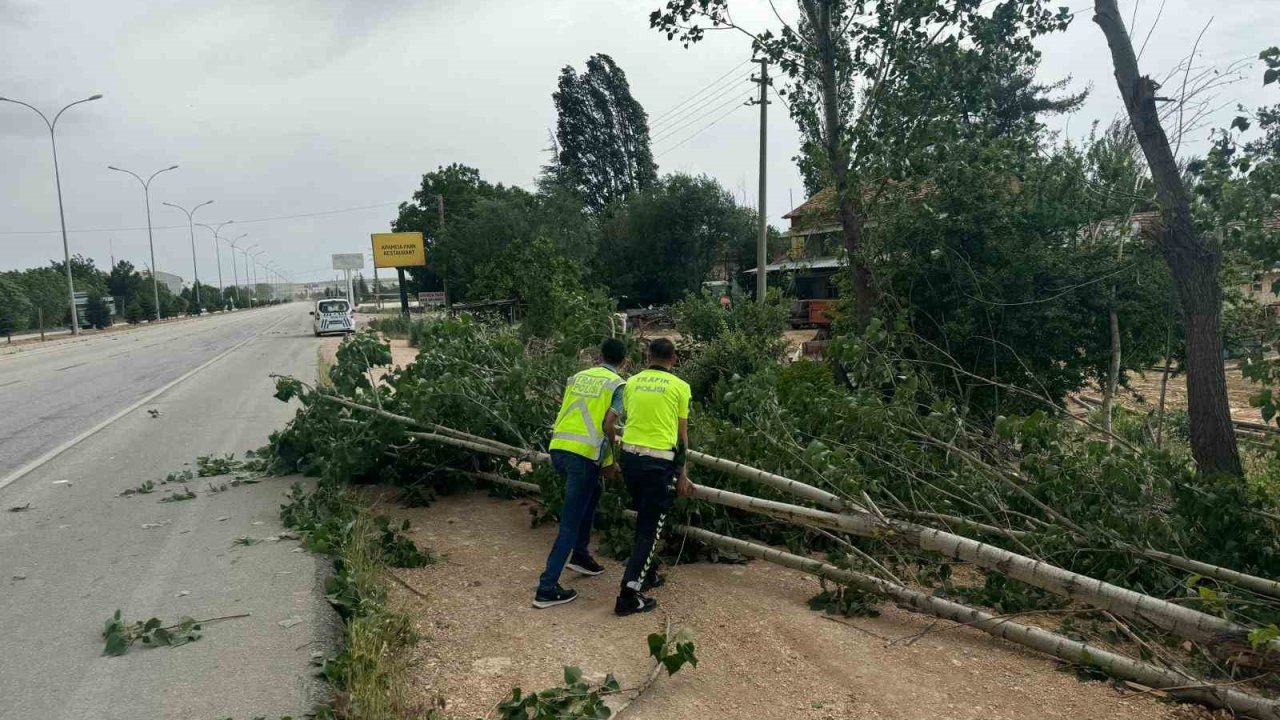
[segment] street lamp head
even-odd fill
[[[114,166],[107,166],[109,170],[122,171],[121,169]]]
[[[95,94],[91,96],[85,101],[94,101],[102,98],[104,96],[101,94]]]
[[[165,169],[166,171],[178,169],[179,165],[174,165]]]

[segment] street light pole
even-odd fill
[[[201,224],[201,226],[212,231],[214,236],[214,240],[216,259],[218,267],[219,295],[218,299],[220,308],[225,309],[225,304],[223,279],[221,273],[221,269],[219,237],[219,232],[225,225],[235,223],[232,219],[219,224],[215,227],[207,224]]]
[[[256,289],[250,283],[250,255],[248,251],[258,246],[256,243],[241,250],[245,258],[246,278],[246,283],[249,287],[249,303],[251,308],[255,306],[256,302]]]
[[[80,335],[79,319],[75,302],[74,282],[71,267],[68,241],[60,182],[60,175],[57,158],[55,130],[57,121],[66,110],[75,105],[97,100],[102,98],[102,94],[96,94],[91,97],[70,103],[61,109],[55,116],[52,122],[38,109],[33,106],[21,101],[0,97],[0,102],[8,102],[24,106],[36,112],[44,121],[49,129],[50,135],[61,228],[68,293],[69,307],[71,315],[71,329],[73,335]]]
[[[235,294],[236,302],[243,307],[243,299],[238,281],[238,267],[235,258],[235,253],[237,249],[236,242],[247,236],[247,232],[239,236],[234,240],[226,240],[232,249],[233,280],[235,284]]]
[[[146,207],[146,212],[151,263],[150,273],[153,279],[153,292],[155,308],[154,320],[158,322],[161,318],[161,310],[158,289],[158,279],[156,275],[156,266],[154,254],[154,246],[149,199],[149,186],[152,180],[161,173],[177,169],[178,164],[155,172],[145,181],[136,173],[109,165],[108,169],[129,174],[139,181],[143,188]]]
[[[189,229],[190,241],[193,258],[193,273],[194,279],[193,288],[194,306],[197,316],[201,311],[201,305],[199,291],[198,266],[196,256],[196,251],[194,241],[194,223],[193,219],[194,213],[202,207],[214,203],[210,200],[195,206],[189,211],[183,207],[172,203],[164,202],[163,204],[180,210],[187,215],[189,222]]]

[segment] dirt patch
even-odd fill
[[[388,339],[380,335],[384,341],[389,343],[392,356],[392,367],[397,368],[409,365],[416,359],[419,349],[409,346],[407,339],[395,338]],[[346,336],[342,335],[325,335],[320,338],[319,354],[326,364],[334,362],[337,350]]]
[[[972,630],[958,628],[924,635],[911,646],[905,641],[929,627],[932,620],[886,605],[882,617],[834,621],[808,609],[805,602],[818,591],[818,580],[762,562],[739,565],[690,564],[670,570],[667,585],[653,593],[662,604],[658,612],[619,620],[611,612],[622,569],[617,562],[605,562],[606,574],[583,579],[566,570],[561,583],[580,591],[577,602],[544,611],[529,607],[555,527],[530,528],[528,505],[474,494],[444,499],[428,508],[394,509],[391,514],[412,520],[414,538],[425,547],[447,555],[449,561],[397,574],[428,597],[424,600],[395,585],[396,600],[410,613],[423,639],[416,650],[417,693],[424,706],[446,697],[448,713],[462,717],[483,716],[515,686],[536,690],[559,683],[564,665],[580,665],[590,678],[614,671],[625,688],[638,684],[650,666],[644,639],[670,618],[673,628],[688,627],[696,633],[700,665],[659,681],[624,716],[633,720],[680,720],[702,717],[778,720],[807,719],[1090,720],[1166,720],[1201,716],[1200,711],[1166,705],[1144,695],[1122,694],[1106,683],[1081,683],[1073,675],[1055,670],[1054,662]]]
[[[1233,362],[1226,366],[1227,393],[1233,419],[1239,421],[1262,422],[1260,411],[1250,405],[1249,397],[1262,388],[1243,377],[1238,365]],[[1154,410],[1159,404],[1162,370],[1148,370],[1143,373],[1131,374],[1128,388],[1119,393],[1120,401],[1128,407],[1145,411]],[[1174,375],[1169,378],[1166,403],[1168,409],[1187,409],[1186,375]],[[1100,397],[1100,391],[1093,387],[1093,394]]]

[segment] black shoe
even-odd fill
[[[651,572],[645,579],[641,587],[641,592],[646,592],[653,589],[661,587],[665,584],[666,579],[664,575]]]
[[[567,603],[576,599],[578,594],[575,590],[566,589],[558,585],[552,591],[538,591],[532,604],[534,608],[543,609]]]
[[[625,616],[652,611],[657,607],[658,603],[655,599],[649,598],[634,590],[625,587],[615,602],[615,615],[620,616]]]
[[[567,564],[568,568],[580,574],[588,576],[596,576],[602,574],[606,569],[589,555],[582,558],[574,559],[570,560]]]

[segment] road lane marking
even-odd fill
[[[82,366],[87,364],[87,361],[85,362],[78,363],[64,367],[55,369],[55,372],[58,372],[67,370]]]
[[[24,477],[60,455],[146,404],[250,342],[262,336],[287,320],[294,319],[291,315],[286,314],[277,321],[230,347],[209,360],[161,387],[72,439],[60,445],[0,480],[0,490]]]

